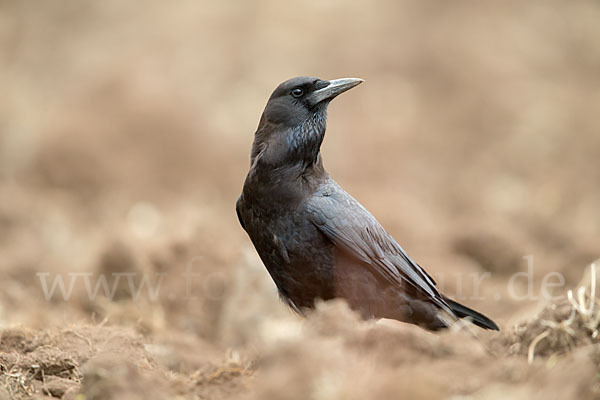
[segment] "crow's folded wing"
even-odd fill
[[[369,265],[380,275],[394,285],[406,284],[411,286],[438,306],[451,313],[449,306],[435,287],[435,283],[431,277],[407,255],[401,247],[393,238],[365,208],[334,182],[331,181],[325,185],[307,201],[306,208],[313,223],[335,246],[348,252],[361,261]]]

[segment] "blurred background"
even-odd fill
[[[460,1],[406,0],[298,2],[260,1],[70,1],[56,2],[0,1],[0,326],[23,326],[40,329],[83,322],[128,326],[151,340],[166,336],[188,338],[192,349],[201,340],[210,351],[243,345],[276,316],[289,316],[235,215],[234,206],[249,166],[249,148],[267,97],[280,82],[300,74],[322,78],[361,77],[367,82],[331,103],[323,154],[328,173],[375,215],[409,253],[441,283],[446,292],[485,312],[505,327],[540,307],[537,301],[517,301],[507,296],[506,282],[513,273],[526,270],[524,256],[534,255],[534,294],[546,272],[557,271],[565,276],[565,290],[578,284],[587,265],[600,256],[600,72],[600,4],[596,1]],[[40,285],[40,271],[54,276],[76,272],[166,274],[158,299],[120,297],[88,299],[83,285],[76,284],[69,302],[55,296],[47,302]],[[492,273],[480,287],[481,300],[469,300],[473,290],[466,275]],[[199,275],[191,301],[180,276],[191,266]]]

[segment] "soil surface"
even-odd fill
[[[11,1],[0,3],[0,322],[0,399],[316,399],[412,398],[417,399],[600,399],[599,291],[591,264],[600,257],[600,108],[600,4],[595,1],[467,2],[414,1],[302,2],[147,2],[74,0],[59,2]],[[478,330],[466,324],[435,334],[395,321],[361,321],[341,302],[319,303],[317,310],[301,320],[279,301],[275,287],[238,222],[233,208],[248,168],[251,139],[268,96],[278,83],[299,74],[330,79],[356,75],[367,82],[332,102],[322,153],[326,168],[337,181],[372,212],[418,263],[431,273],[446,294],[492,317],[502,327],[499,333]]]

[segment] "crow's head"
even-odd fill
[[[281,83],[274,91],[269,99],[261,118],[255,137],[252,153],[252,161],[261,153],[265,160],[273,165],[298,162],[307,163],[314,162],[318,154],[324,136],[326,124],[326,112],[329,102],[340,94],[360,84],[363,80],[355,78],[345,78],[328,81],[309,77],[297,77]]]

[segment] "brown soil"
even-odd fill
[[[594,1],[469,2],[409,1],[290,3],[268,0],[236,4],[187,2],[183,3],[73,0],[60,2],[0,2],[0,374],[0,400],[29,398],[94,399],[347,399],[382,398],[473,399],[600,398],[597,289],[591,283],[589,264],[600,257],[600,135],[597,128],[600,97],[600,5]],[[328,171],[378,218],[418,262],[432,274],[446,293],[494,318],[503,329],[499,334],[464,327],[436,335],[395,321],[362,322],[340,302],[324,303],[303,321],[286,309],[235,216],[234,205],[247,170],[252,134],[268,96],[277,83],[295,75],[363,77],[367,82],[336,100],[331,107],[323,154]],[[521,276],[512,295],[507,286],[515,273],[528,272],[525,256],[533,255],[532,297],[520,298],[528,289]],[[551,271],[563,275],[565,284],[550,291],[556,300],[541,299],[541,285]],[[59,288],[45,297],[43,279],[50,286],[58,275],[72,291],[65,301]],[[154,297],[145,288],[138,297],[131,292],[145,282],[161,286]],[[89,297],[102,275],[113,294],[107,296],[100,281],[96,297]],[[478,290],[472,280],[488,273]]]

